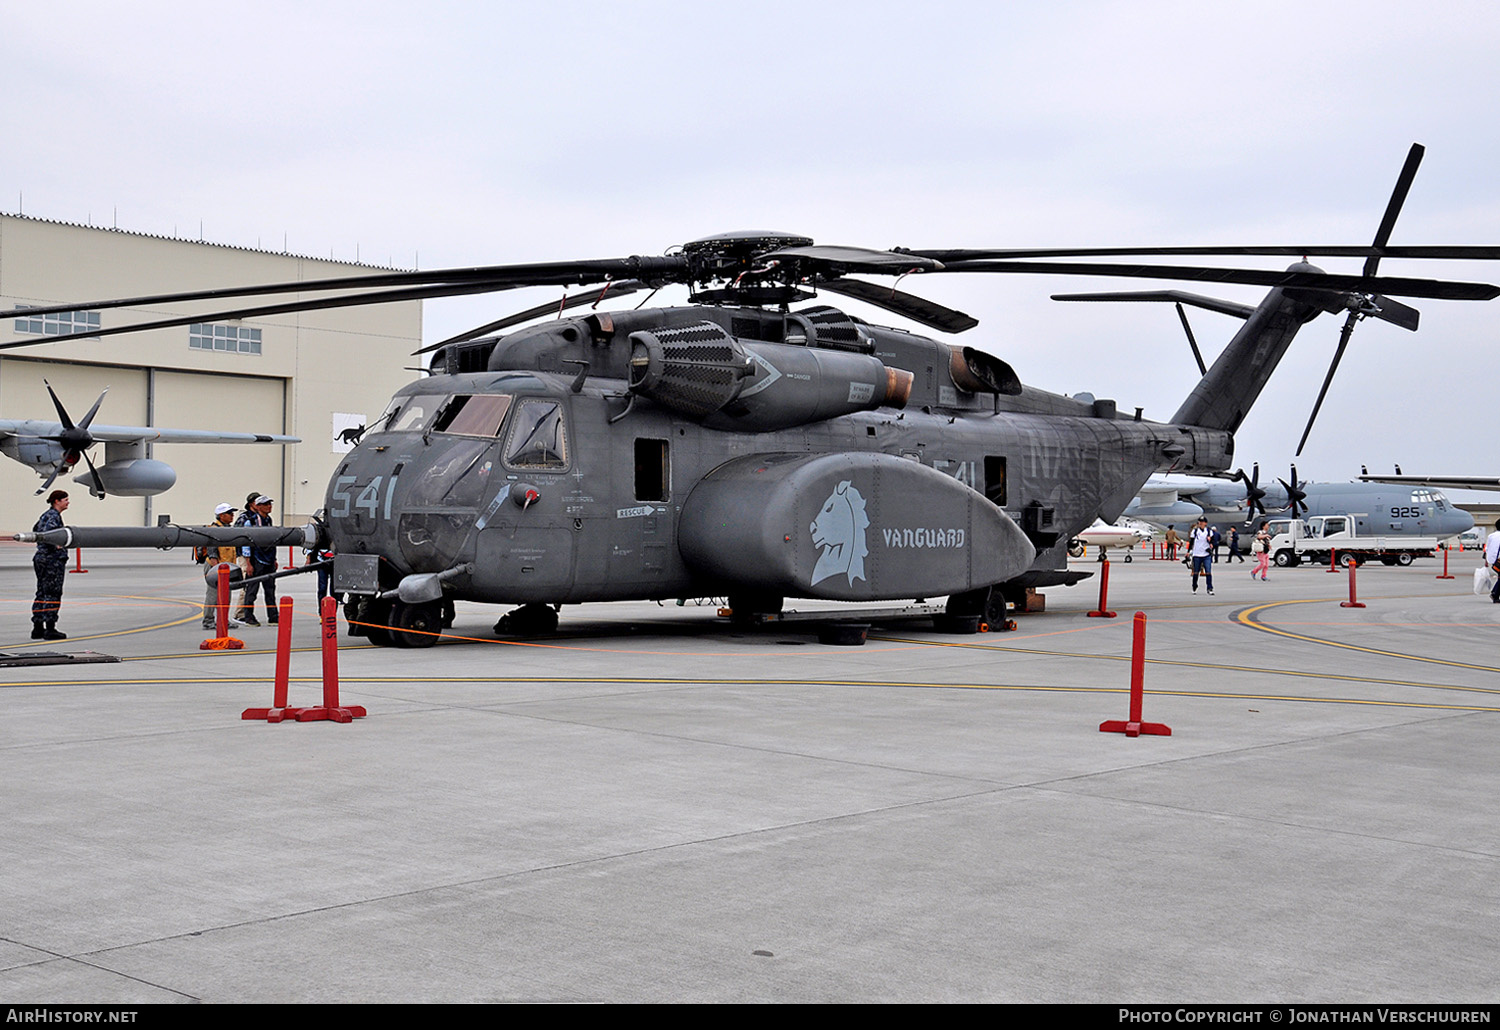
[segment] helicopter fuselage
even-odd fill
[[[799,334],[769,331],[786,316],[706,307],[669,310],[672,323],[693,333],[692,355],[754,319],[754,333],[731,341],[734,354],[691,363],[685,375],[694,382],[715,369],[731,369],[733,402],[717,408],[667,384],[652,394],[648,349],[663,312],[567,320],[487,344],[489,370],[436,374],[406,387],[333,475],[325,508],[329,535],[338,556],[364,556],[363,591],[391,596],[403,583],[440,576],[446,598],[517,604],[758,595],[869,600],[952,595],[996,585],[1060,583],[1067,538],[1099,517],[1114,518],[1152,473],[1164,467],[1218,470],[1227,464],[1232,445],[1229,433],[1118,417],[1111,402],[1075,399],[1021,387],[1003,362],[907,333],[862,325],[848,349],[816,348]],[[880,403],[892,369],[911,391]],[[829,398],[855,410],[823,417]],[[462,365],[463,355],[450,352],[434,364]],[[353,577],[343,575],[342,589],[361,590]]]

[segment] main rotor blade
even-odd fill
[[[597,304],[607,296],[625,296],[645,288],[646,284],[638,280],[621,280],[605,284],[596,290],[592,287],[582,293],[566,298],[559,303],[548,302],[472,329],[412,352],[413,356],[425,354],[451,344],[464,342],[545,316],[587,304]]]
[[[1293,287],[1364,293],[1377,292],[1391,295],[1456,300],[1490,300],[1500,295],[1500,288],[1490,284],[1394,277],[1371,277],[1324,273],[1276,271],[1140,264],[1121,265],[1089,263],[1000,261],[947,261],[939,274],[969,272],[1104,276],[1224,282],[1269,287]]]
[[[1378,251],[1384,248],[1407,196],[1425,151],[1420,144],[1414,143],[1410,149],[1373,241],[1373,245]],[[1382,255],[1376,252],[1366,260],[1363,271],[1365,276],[1373,276],[1377,271]]]
[[[946,265],[952,262],[979,260],[1072,257],[1185,256],[1383,257],[1442,260],[1500,260],[1500,245],[1422,245],[1388,246],[1374,245],[1196,246],[973,249],[898,249],[894,252],[930,258]]]
[[[1181,305],[1193,306],[1247,320],[1254,312],[1254,306],[1173,290],[1150,291],[1107,292],[1074,294],[1053,294],[1050,298],[1056,301],[1095,302],[1171,302]]]
[[[536,285],[572,286],[628,276],[649,281],[676,280],[688,272],[688,262],[680,256],[661,257],[635,256],[620,259],[486,266],[374,274],[213,289],[100,300],[20,309],[29,316],[78,311],[108,310],[123,307],[145,307],[175,303],[304,292],[313,293],[334,290],[379,290],[480,282],[505,283],[512,287]],[[206,315],[193,321],[211,320]]]
[[[784,248],[763,254],[756,260],[771,261],[796,260],[812,264],[837,273],[856,272],[871,274],[903,274],[915,271],[933,271],[941,269],[941,264],[935,260],[904,251],[885,251],[854,247],[830,245],[810,245]]]
[[[488,281],[421,287],[356,294],[305,301],[296,301],[225,311],[210,312],[118,326],[95,328],[36,339],[25,339],[0,342],[0,351],[81,339],[89,339],[200,323],[253,318],[343,307],[371,305],[503,291],[533,284]]]
[[[965,313],[883,285],[845,278],[817,282],[817,288],[856,299],[907,318],[933,329],[949,333],[959,333],[978,326],[978,321]]]
[[[1294,456],[1300,456],[1304,446],[1350,338],[1353,330],[1359,319],[1359,314],[1351,311],[1345,321],[1335,353]]]

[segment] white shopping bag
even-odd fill
[[[1488,596],[1493,588],[1495,581],[1495,573],[1487,566],[1480,566],[1474,570],[1474,592],[1476,596]]]

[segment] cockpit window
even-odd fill
[[[561,469],[567,465],[566,441],[561,404],[555,401],[529,400],[521,403],[513,420],[505,456],[506,463],[514,467],[546,469]]]
[[[446,395],[413,395],[394,399],[385,419],[388,431],[424,431],[447,399]]]
[[[463,435],[492,437],[497,435],[513,398],[508,395],[455,395],[442,410],[433,425],[434,431]]]

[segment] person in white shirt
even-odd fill
[[[1495,531],[1490,534],[1486,541],[1484,552],[1486,564],[1493,570],[1500,561],[1500,519],[1496,519]],[[1492,587],[1490,596],[1493,603],[1500,603],[1500,576],[1497,576],[1495,585]]]
[[[1213,547],[1212,532],[1209,527],[1205,516],[1200,516],[1189,535],[1193,592],[1197,592],[1199,572],[1204,575],[1208,594],[1213,595],[1212,565],[1213,561]]]

